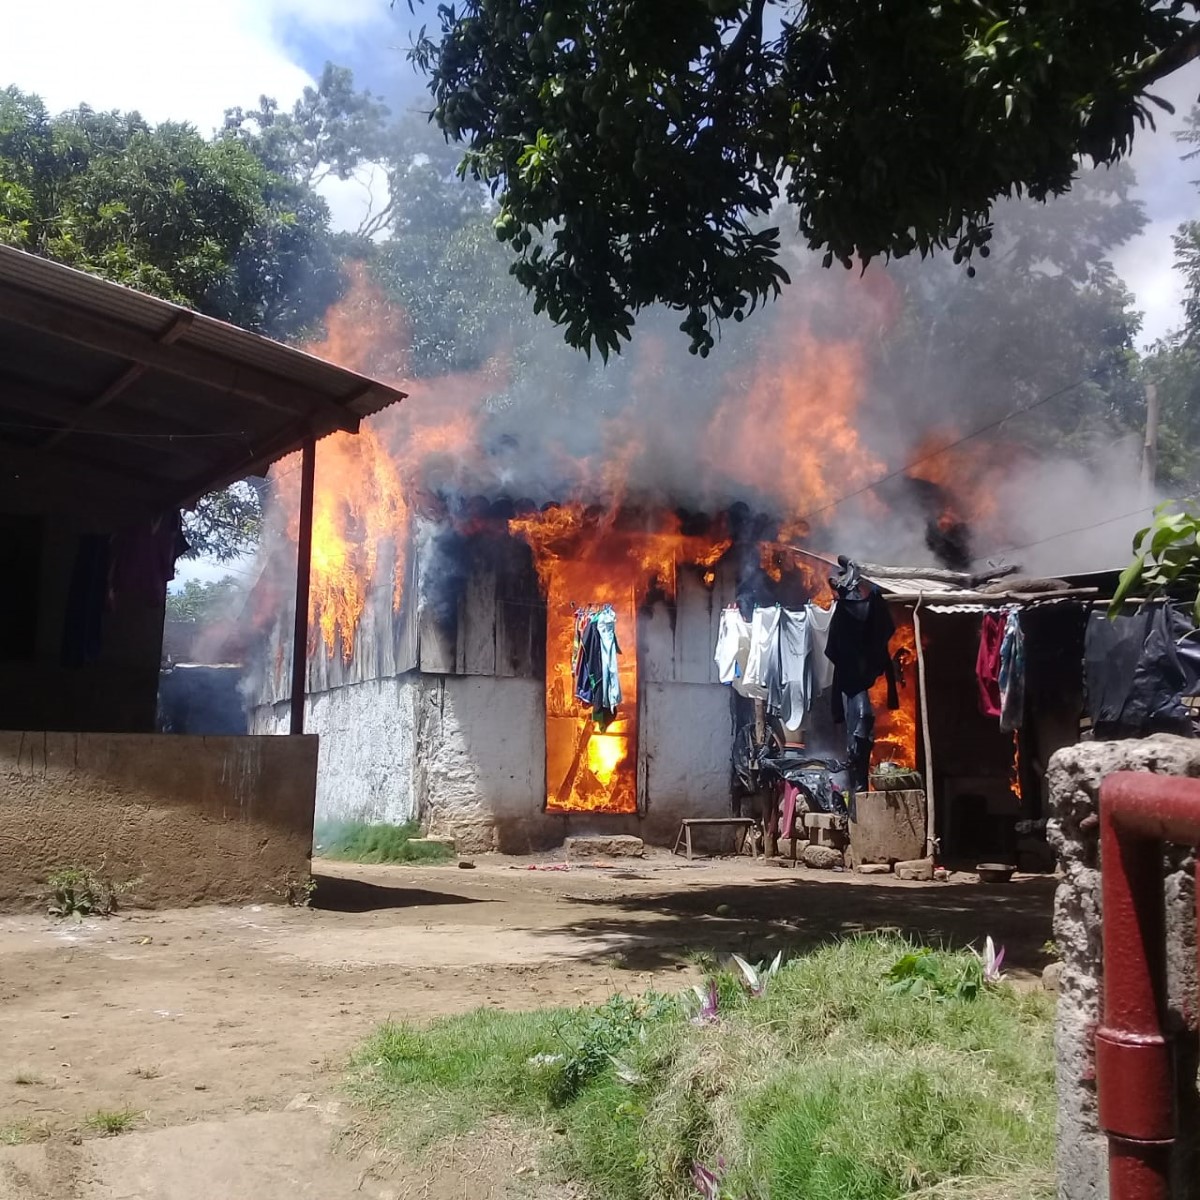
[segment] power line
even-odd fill
[[[1072,534],[1085,532],[1112,524],[1151,511],[1153,505],[1145,505],[1134,510],[1100,521],[1087,525],[1062,531],[1023,545],[1013,546],[993,550],[981,554],[979,558],[990,558],[998,555],[1019,552]]]
[[[884,484],[909,472],[914,468],[939,456],[985,433],[989,432],[1012,419],[1029,412],[1082,386],[1088,380],[1085,376],[972,431],[967,434],[907,463],[866,485],[842,496],[797,518],[804,522],[849,500],[865,494]]]

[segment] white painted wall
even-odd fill
[[[499,849],[515,854],[557,845],[571,832],[634,832],[654,844],[671,845],[682,818],[731,815],[730,764],[732,737],[729,690],[718,684],[644,683],[639,733],[645,794],[645,817],[545,814],[545,710],[542,683],[531,679],[413,674],[348,685],[309,697],[305,729],[320,735],[316,820],[359,820],[398,823],[417,817],[435,834],[454,837],[463,854]],[[286,704],[259,708],[253,715],[253,733],[287,733],[288,715]]]
[[[733,734],[729,689],[719,684],[659,683],[644,683],[640,730],[645,761],[647,839],[660,842],[669,835],[672,840],[682,818],[732,816],[731,785],[731,758]]]
[[[308,697],[306,708],[305,731],[320,735],[315,821],[361,820],[401,824],[417,815],[418,793],[414,786],[414,754],[418,697],[424,686],[420,677],[412,673],[403,676],[348,685]],[[287,733],[289,725],[288,705],[258,708],[252,715],[253,733]]]
[[[455,837],[460,849],[469,852],[492,849],[523,850],[539,843],[546,818],[542,811],[545,788],[545,712],[543,684],[538,680],[499,677],[427,676],[419,722],[415,777],[423,800],[422,813],[433,832]]]

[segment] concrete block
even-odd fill
[[[828,847],[809,844],[803,849],[802,858],[805,866],[816,869],[831,869],[844,866],[843,854],[838,850]]]
[[[915,860],[925,852],[926,797],[923,790],[861,792],[856,799],[856,819],[849,824],[851,850],[855,864],[890,863]]]
[[[848,824],[848,818],[844,815],[828,813],[809,812],[802,815],[805,830],[831,830],[846,831]]]
[[[431,846],[444,848],[452,855],[456,853],[456,844],[453,838],[447,837],[427,836],[409,839],[410,844]]]
[[[1055,961],[1047,965],[1042,972],[1042,985],[1045,990],[1054,993],[1058,993],[1061,987],[1063,971],[1063,963]]]
[[[883,875],[892,873],[892,868],[890,864],[859,863],[854,869],[860,874],[867,875]]]
[[[619,835],[607,836],[572,836],[565,840],[564,846],[567,859],[584,859],[626,857],[642,857],[644,853],[644,844],[641,838],[627,835]]]
[[[894,868],[895,874],[899,879],[909,881],[932,881],[934,870],[933,860],[929,858],[924,858],[909,861],[897,862]]]

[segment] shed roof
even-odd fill
[[[0,462],[11,468],[54,461],[139,490],[165,506],[182,505],[228,482],[263,472],[270,463],[312,438],[338,430],[357,431],[360,419],[404,398],[402,391],[244,329],[13,248],[0,246]]]

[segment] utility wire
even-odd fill
[[[807,521],[816,516],[875,489],[883,484],[908,473],[914,468],[939,456],[985,433],[992,431],[1011,419],[1025,414],[1082,386],[1088,380],[1085,376],[974,430],[928,453],[910,461],[866,485],[832,501],[799,517],[799,521]]]
[[[1151,511],[1153,505],[1145,505],[1134,510],[1100,521],[1091,524],[1062,531],[1023,545],[1013,546],[993,550],[980,555],[979,557],[985,559],[997,556],[1021,551],[1073,534],[1085,532],[1097,528],[1103,527]]]

